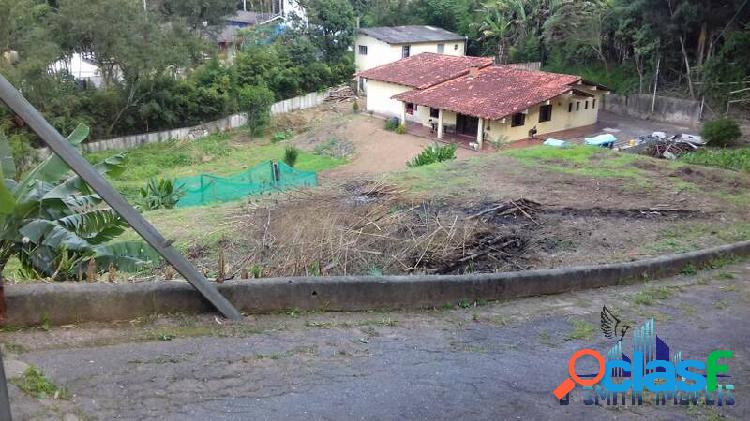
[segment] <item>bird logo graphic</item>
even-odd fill
[[[607,339],[616,339],[618,342],[622,340],[626,334],[632,327],[632,323],[624,321],[608,308],[604,304],[601,314],[601,329]]]

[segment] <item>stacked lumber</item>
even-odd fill
[[[324,100],[324,102],[344,102],[356,99],[357,97],[355,93],[351,87],[347,85],[343,85],[336,88],[332,89]]]

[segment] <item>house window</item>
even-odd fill
[[[367,55],[368,53],[368,47],[365,45],[359,45],[358,47],[358,51],[360,55]]]
[[[547,122],[551,120],[552,109],[552,105],[544,105],[540,107],[539,114],[539,120],[538,120],[540,123],[545,122]]]
[[[458,50],[458,44],[455,44],[454,46],[454,50]]]
[[[403,46],[402,47],[402,58],[406,58],[410,56],[410,47],[409,45],[405,45]]]
[[[585,101],[585,107],[583,108],[588,109],[589,107],[589,101],[587,101],[589,100]]]
[[[512,117],[511,127],[523,126],[525,123],[525,119],[526,115],[523,113],[515,113]]]
[[[430,109],[430,117],[433,118],[439,118],[439,109],[431,108]]]
[[[437,53],[441,54],[444,53],[444,44],[442,43],[438,44],[437,45]]]
[[[413,103],[406,103],[406,113],[412,115],[414,114],[415,107]]]
[[[577,101],[576,104],[576,111],[580,110],[580,101]]]
[[[596,99],[592,99],[592,108],[593,110],[596,106]]]
[[[569,103],[568,112],[572,112],[573,107],[573,103],[571,102]]]

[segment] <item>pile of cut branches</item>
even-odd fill
[[[252,251],[240,264],[262,267],[264,276],[433,273],[458,273],[521,269],[517,261],[523,260],[528,241],[520,235],[496,224],[491,224],[474,217],[467,217],[463,211],[435,201],[415,202],[405,198],[397,187],[384,183],[365,183],[344,185],[340,187],[297,192],[280,201],[252,206],[240,220],[229,222],[241,226],[243,234],[254,240]],[[531,204],[522,201],[516,203],[518,212],[529,212]]]

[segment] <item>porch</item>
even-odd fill
[[[444,130],[442,139],[438,138],[437,130],[419,123],[413,122],[407,122],[407,133],[419,137],[447,144],[454,144],[461,148],[469,150],[475,150],[470,145],[470,143],[476,143],[476,136],[457,133],[454,128],[448,128],[448,130]],[[485,141],[481,151],[490,151],[490,148]]]

